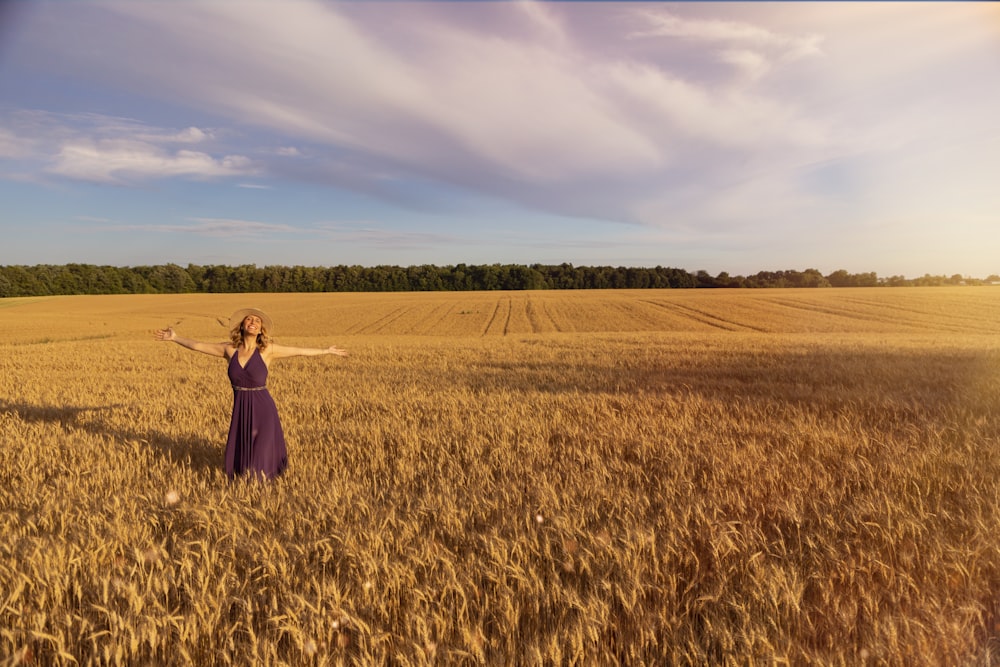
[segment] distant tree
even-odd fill
[[[207,267],[203,280],[202,290],[212,293],[224,293],[233,292],[230,280],[232,269],[226,266],[219,265]]]
[[[749,287],[759,288],[778,287],[787,287],[788,283],[784,276],[784,272],[765,271],[761,271],[747,277],[746,284]]]
[[[579,289],[582,285],[579,274],[571,263],[563,263],[554,268],[552,286],[556,289]]]
[[[797,275],[796,279],[795,286],[800,287],[829,287],[830,283],[818,270],[810,268]]]
[[[834,287],[847,287],[854,286],[853,281],[853,276],[843,269],[840,269],[833,272],[826,277],[830,285]]]
[[[880,283],[875,272],[856,274],[851,274],[846,271],[841,269],[834,272],[827,276],[830,285],[836,287],[857,287],[876,286]]]
[[[0,297],[14,297],[26,295],[23,290],[27,282],[27,273],[23,266],[2,266],[0,269],[0,275],[3,279],[0,283]]]
[[[545,280],[541,273],[532,267],[516,265],[511,267],[507,274],[507,284],[504,289],[527,290],[532,290],[545,289],[546,285]]]
[[[470,267],[474,289],[479,290],[495,290],[500,288],[498,273],[499,265],[479,265]]]
[[[699,270],[695,272],[696,287],[703,288],[713,288],[717,286],[715,279],[705,270]]]
[[[5,298],[19,296],[16,292],[15,286],[7,276],[5,271],[0,271],[0,298]]]
[[[238,293],[246,293],[260,291],[261,283],[258,276],[258,271],[256,265],[241,265],[232,268],[228,278],[228,282],[229,290]]]
[[[152,288],[149,282],[139,270],[125,267],[119,267],[118,272],[122,287],[122,292],[126,294],[135,294],[154,293],[158,291]],[[190,278],[184,269],[180,269],[181,274],[183,275],[187,282],[191,284],[191,288],[186,291],[194,291],[193,283],[190,283]]]
[[[874,272],[867,272],[865,273],[856,274],[855,273],[858,287],[874,287],[879,285],[879,280],[877,274]]]
[[[188,264],[185,270],[189,275],[195,287],[195,292],[204,292],[203,285],[205,271],[204,267],[198,265]]]
[[[947,280],[943,275],[931,275],[925,273],[923,277],[916,278],[910,281],[912,285],[921,286],[941,286],[946,284]]]
[[[731,276],[728,272],[722,271],[715,277],[714,281],[716,286],[722,288],[737,288],[744,287],[745,278],[739,275],[735,276]]]
[[[168,264],[154,267],[143,267],[147,276],[146,280],[152,290],[162,293],[184,293],[197,291],[197,287],[188,271],[175,264]]]
[[[89,293],[94,294],[121,294],[125,292],[121,275],[116,267],[108,266],[100,266],[95,269],[92,274],[92,280]]]
[[[422,265],[418,266],[412,266],[407,269],[408,289],[412,291],[435,291],[443,289],[443,285],[440,279],[440,275],[436,267],[429,265]]]
[[[361,291],[363,288],[363,274],[362,267],[354,265],[345,268],[341,271],[337,280],[343,290],[348,291]]]

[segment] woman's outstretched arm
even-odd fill
[[[294,347],[276,344],[272,344],[267,347],[270,359],[274,359],[297,356],[314,356],[331,354],[341,356],[348,356],[348,352],[335,346],[331,346],[327,348],[312,348]]]
[[[219,357],[227,357],[226,352],[230,346],[226,343],[210,343],[199,341],[193,339],[177,336],[171,326],[165,329],[157,330],[154,334],[154,339],[161,341],[172,341],[188,349]]]

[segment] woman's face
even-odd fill
[[[256,335],[261,333],[262,325],[261,319],[255,315],[247,315],[243,321],[243,328],[244,332]]]

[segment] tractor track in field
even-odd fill
[[[499,322],[503,320],[503,323],[501,335],[507,335],[509,330],[512,306],[512,299],[508,296],[505,300],[500,298],[496,303],[496,305],[487,323],[481,332],[481,336],[489,335],[491,330],[496,326],[499,327]],[[503,307],[506,302],[506,313],[502,313]]]
[[[384,330],[388,325],[402,317],[409,309],[404,306],[395,309],[370,324],[360,327],[357,331],[352,333],[367,334],[378,333]]]
[[[457,305],[453,304],[442,303],[434,307],[424,316],[417,322],[412,327],[413,332],[417,334],[426,334],[434,330],[447,316]]]
[[[531,333],[542,333],[559,332],[562,330],[543,301],[536,300],[528,298],[525,303],[525,316],[530,328]]]
[[[858,298],[845,298],[844,302],[896,313],[899,317],[891,321],[918,326],[926,326],[928,318],[932,318],[938,314],[928,309],[922,309],[904,305],[886,303],[881,301]],[[962,326],[961,331],[968,332],[970,327],[980,328],[986,318],[967,315],[949,315],[949,321],[954,326]],[[947,329],[954,332],[960,329]],[[962,324],[967,322],[968,326]]]
[[[869,313],[844,306],[809,304],[786,299],[768,299],[769,302],[782,307],[813,313],[819,313],[849,320],[868,322],[875,324],[901,324],[910,327],[927,329],[929,323],[923,320],[899,320],[887,319],[882,313]],[[966,327],[934,323],[929,326],[937,331],[962,333],[967,332]]]
[[[728,331],[743,331],[747,330],[766,333],[768,329],[724,318],[693,307],[673,302],[666,303],[650,300],[643,300],[639,302],[677,312],[695,321],[717,329]]]

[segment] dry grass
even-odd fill
[[[1000,289],[811,290],[807,291],[261,295],[65,297],[0,301],[0,664],[780,664],[881,665],[1000,664],[1000,460]],[[151,340],[150,330],[174,322],[184,334],[220,341],[225,335],[215,319],[249,302],[273,314],[280,343],[348,346],[352,357],[277,361],[270,382],[289,440],[291,468],[277,483],[229,483],[220,471],[230,400],[223,362]]]

